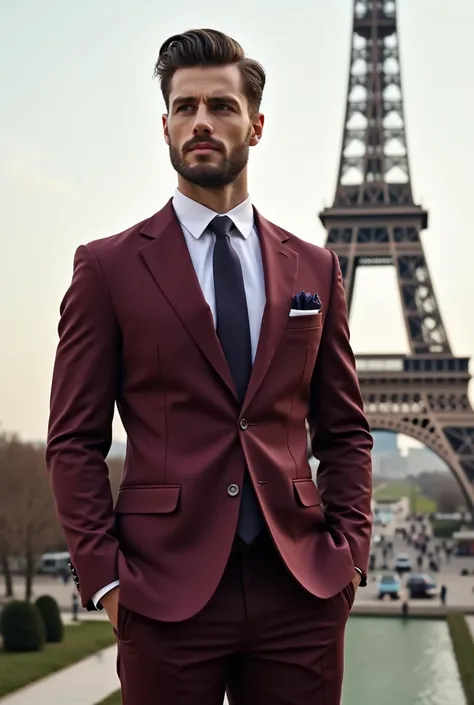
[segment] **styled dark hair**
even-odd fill
[[[230,64],[234,64],[239,67],[243,82],[243,88],[249,104],[249,111],[252,115],[259,112],[266,77],[263,67],[256,61],[246,57],[243,48],[236,40],[217,30],[209,29],[195,29],[169,37],[160,48],[158,59],[155,66],[154,76],[159,78],[161,89],[167,110],[169,109],[169,99],[172,79],[175,72],[181,68],[188,68],[196,66],[222,66]]]

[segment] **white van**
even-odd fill
[[[63,572],[64,570],[68,570],[68,565],[70,557],[68,552],[43,553],[40,561],[39,570],[40,573],[45,574],[56,575]]]

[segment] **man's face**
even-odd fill
[[[247,98],[243,92],[240,72],[236,64],[216,67],[198,67],[179,69],[173,76],[169,101],[169,113],[163,117],[164,135],[169,147],[172,166],[182,178],[200,187],[212,189],[221,188],[233,182],[247,165],[249,147],[257,144],[262,133],[263,115],[250,116]]]

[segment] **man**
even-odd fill
[[[162,46],[156,67],[166,106],[163,127],[179,186],[172,200],[150,218],[120,234],[78,247],[72,282],[61,305],[60,338],[54,370],[47,458],[60,519],[64,527],[84,607],[105,609],[118,636],[118,666],[124,705],[222,705],[226,688],[232,705],[338,705],[341,692],[344,630],[359,581],[366,581],[371,529],[371,437],[364,413],[349,339],[346,304],[338,259],[332,252],[311,245],[266,220],[252,207],[247,190],[247,154],[262,138],[264,118],[259,109],[266,76],[260,64],[247,58],[238,42],[215,30],[195,30],[171,37]],[[127,453],[121,485],[114,508],[105,460],[111,444],[111,426],[115,401],[127,433]],[[316,488],[308,461],[307,423],[312,434],[312,451],[320,463]]]

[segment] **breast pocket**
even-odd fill
[[[294,399],[302,393],[306,399],[309,392],[309,385],[323,329],[321,313],[315,315],[288,317],[283,333],[280,339],[267,376],[266,382],[272,390],[275,398],[288,399]]]
[[[289,317],[284,332],[282,341],[286,347],[289,346],[294,353],[297,347],[310,347],[313,352],[317,350],[322,335],[323,327],[323,320],[321,312],[313,315],[303,316]]]
[[[323,331],[323,324],[322,313],[313,315],[289,317],[278,351],[278,360],[285,369],[291,368],[293,372],[293,402],[298,399],[308,401],[309,387],[318,353]]]
[[[286,328],[286,330],[308,330],[320,328],[322,327],[322,312],[319,312],[309,315],[289,316]]]

